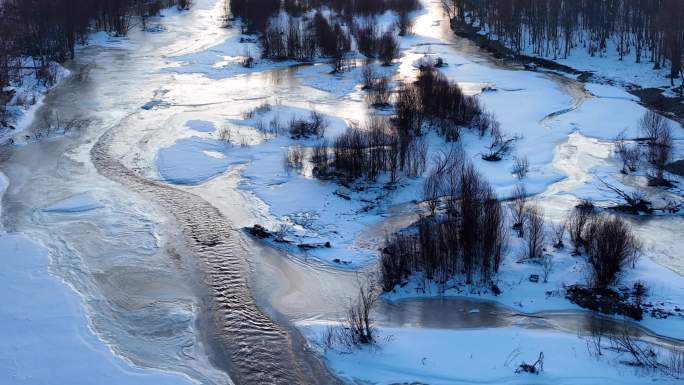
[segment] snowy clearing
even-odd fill
[[[383,384],[409,383],[450,384],[494,383],[499,384],[549,384],[582,385],[643,384],[652,380],[650,374],[642,369],[627,366],[620,362],[629,358],[604,348],[604,355],[598,358],[590,353],[591,349],[587,339],[571,334],[542,329],[511,327],[484,329],[452,330],[381,327],[377,330],[380,342],[376,346],[355,348],[352,354],[332,349],[325,349],[323,338],[326,328],[325,324],[314,322],[302,322],[299,326],[336,373],[349,383],[358,384],[366,383]],[[543,352],[543,372],[538,375],[525,373],[516,374],[515,370],[522,362],[533,363],[539,356]],[[680,380],[658,377],[658,383],[678,384]]]

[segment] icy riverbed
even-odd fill
[[[195,383],[188,378],[173,374],[142,369],[115,355],[110,349],[93,331],[83,311],[80,299],[68,285],[48,273],[49,259],[47,249],[19,233],[0,234],[0,262],[4,266],[0,273],[0,299],[3,305],[0,309],[0,319],[2,326],[0,333],[4,346],[0,351],[0,383],[17,385],[26,384],[92,384],[94,380],[101,384],[121,385],[150,384],[148,383],[175,385]]]
[[[194,12],[167,14],[163,21],[174,32],[146,34],[134,28],[127,39],[112,39],[104,34],[95,35],[88,46],[80,47],[76,60],[67,64],[73,73],[51,90],[25,131],[32,139],[15,141],[16,145],[4,148],[0,192],[4,192],[2,202],[2,229],[0,252],[4,266],[2,283],[7,305],[0,312],[6,349],[0,349],[0,384],[90,384],[94,381],[116,384],[162,383],[167,384],[231,384],[225,369],[211,362],[214,351],[207,327],[200,334],[202,301],[206,289],[201,287],[182,244],[173,241],[175,230],[168,215],[100,175],[91,162],[90,149],[99,136],[132,112],[137,112],[148,96],[142,89],[164,82],[152,68],[164,66],[161,52],[170,48],[177,34],[187,37],[194,30],[206,40],[206,25],[215,11],[215,1],[200,1]],[[44,135],[46,120],[58,111],[62,120],[78,118],[88,122],[83,128],[64,135],[49,137]],[[192,46],[206,41],[198,38],[188,43]]]

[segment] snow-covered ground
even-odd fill
[[[623,87],[660,88],[666,91],[666,96],[677,96],[671,88],[671,82],[669,78],[670,70],[668,64],[659,69],[655,68],[654,63],[649,60],[647,52],[642,52],[641,62],[636,62],[636,51],[633,47],[622,59],[620,58],[618,37],[611,37],[606,40],[606,47],[593,55],[589,53],[586,46],[578,44],[571,48],[568,57],[549,55],[540,55],[534,52],[533,45],[526,41],[522,50],[522,54],[551,60],[580,71],[591,72],[596,80],[618,85]],[[490,30],[485,26],[479,33],[486,36]],[[675,79],[675,87],[682,86],[681,79]],[[498,40],[497,34],[489,34],[489,39]]]
[[[116,385],[151,384],[193,384],[190,380],[182,376],[137,368],[115,355],[91,330],[82,308],[81,299],[67,285],[48,273],[48,250],[21,234],[0,234],[0,261],[3,267],[0,271],[0,316],[2,347],[0,351],[0,383],[9,385],[34,384],[74,385],[78,384],[89,385],[95,383]]]
[[[565,333],[539,328],[510,327],[454,330],[418,328],[379,327],[376,332],[380,341],[377,345],[355,349],[351,354],[335,345],[329,350],[323,341],[327,326],[319,322],[302,322],[299,326],[339,377],[352,384],[395,384],[399,383],[462,384],[488,383],[501,384],[626,385],[635,385],[655,381],[666,384],[675,384],[681,381],[656,375],[654,380],[648,371],[628,366],[622,362],[631,359],[627,355],[614,352],[604,346],[601,356],[596,356],[588,338],[569,333]],[[543,370],[540,374],[514,373],[521,363],[533,364],[539,357],[543,352]]]

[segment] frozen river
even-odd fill
[[[245,235],[240,228],[271,220],[264,199],[242,187],[247,161],[236,162],[201,184],[187,185],[164,183],[157,170],[158,152],[189,136],[187,121],[240,121],[244,112],[268,101],[303,109],[311,108],[344,121],[355,121],[370,112],[359,92],[332,92],[321,78],[321,66],[266,66],[250,72],[222,70],[220,64],[242,54],[236,30],[219,28],[220,7],[215,0],[196,0],[192,11],[162,18],[166,31],[159,33],[132,32],[129,40],[82,48],[69,67],[75,74],[49,94],[28,133],[40,131],[47,111],[58,111],[61,117],[88,119],[88,127],[68,135],[35,141],[5,150],[1,169],[11,182],[2,202],[2,223],[6,231],[21,232],[43,244],[50,252],[49,272],[68,283],[80,296],[92,329],[116,353],[138,367],[180,373],[202,384],[254,384],[335,383],[330,371],[310,350],[295,324],[303,321],[335,319],[343,315],[343,308],[357,284],[356,272],[272,248]],[[377,314],[382,326],[448,329],[503,328],[515,325],[570,334],[588,330],[595,318],[585,312],[519,312],[504,304],[458,299],[430,300],[412,299],[382,303]],[[533,165],[553,164],[558,174],[541,177],[533,187],[551,219],[560,219],[577,200],[573,192],[585,182],[591,169],[610,162],[609,142],[560,132],[550,134],[539,156],[530,156]],[[459,71],[458,58],[467,58],[468,83],[479,93],[482,84],[495,84],[508,94],[518,92],[506,84],[530,73],[492,61],[471,44],[452,35],[437,3],[429,3],[427,9],[416,17],[416,42],[406,41],[396,77],[412,77],[412,62],[423,54],[428,40],[439,54],[454,58],[447,71]],[[684,250],[675,241],[681,233],[681,217],[646,220],[637,228],[654,260],[679,274],[684,273]],[[539,75],[533,87],[549,87],[560,98],[540,107],[539,125],[560,125],[564,114],[580,109],[587,100],[601,100],[586,93],[580,84],[551,75]],[[395,209],[399,219],[381,222],[388,229],[399,227],[411,219],[414,207],[408,204]],[[504,192],[511,186],[494,182],[495,188]],[[643,330],[644,337],[663,343],[650,332]],[[616,329],[622,323],[604,320]],[[530,119],[522,112],[513,119]],[[560,110],[547,122],[543,117]],[[375,239],[369,231],[367,244]]]

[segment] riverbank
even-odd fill
[[[51,62],[47,67],[48,74],[45,79],[39,79],[37,74],[38,68],[34,66],[30,58],[22,58],[20,80],[0,92],[0,100],[3,104],[2,108],[4,112],[0,119],[0,146],[14,144],[17,136],[25,131],[30,125],[34,123],[36,111],[41,108],[48,93],[63,82],[72,72],[56,62]]]
[[[640,71],[645,73],[655,71],[646,64],[642,64],[632,71],[627,71],[623,74],[618,71],[610,71],[616,66],[623,66],[630,68],[627,60],[623,61],[607,58],[587,58],[576,60],[556,60],[515,52],[497,40],[489,38],[478,29],[467,23],[461,22],[454,18],[450,22],[451,27],[456,35],[471,40],[479,47],[499,59],[512,61],[533,70],[540,69],[554,71],[584,83],[596,83],[621,86],[630,93],[638,97],[640,101],[645,107],[658,111],[680,123],[684,123],[684,98],[664,86],[669,82],[660,71],[658,75],[646,76],[643,80],[633,74]],[[611,60],[605,71],[597,72],[597,69]],[[658,76],[662,77],[661,82],[653,79]],[[580,68],[582,64],[585,68]]]

